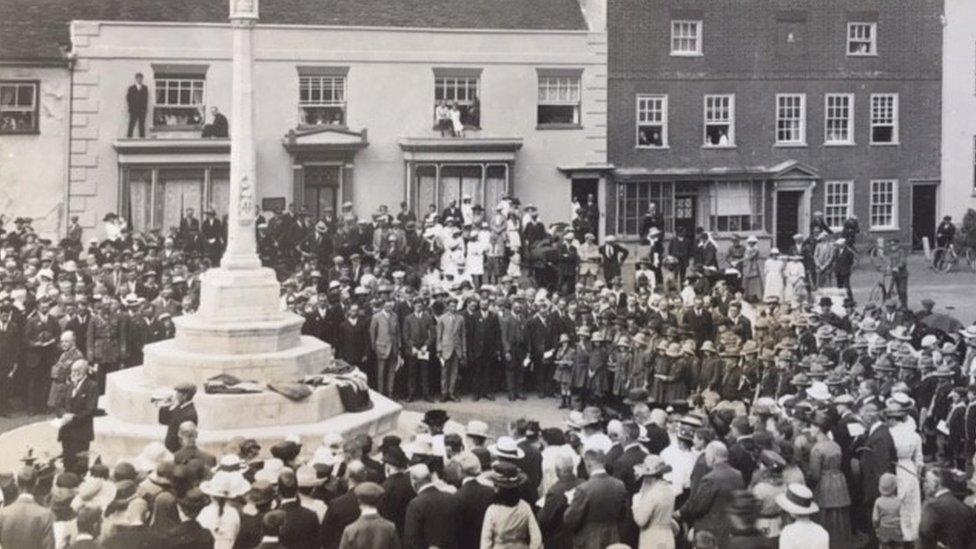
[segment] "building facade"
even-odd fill
[[[420,215],[432,204],[439,210],[465,195],[489,209],[506,193],[538,206],[545,220],[568,219],[575,178],[598,190],[605,187],[606,141],[606,36],[597,2],[556,2],[565,8],[548,28],[493,28],[489,17],[482,28],[437,28],[276,24],[273,3],[267,3],[255,33],[255,114],[259,200],[268,211],[293,203],[318,218],[350,201],[361,216],[385,204],[394,212],[402,201]],[[231,103],[231,29],[227,23],[180,21],[173,22],[73,21],[70,32],[76,56],[69,192],[71,211],[83,212],[83,226],[96,228],[105,212],[119,212],[137,231],[178,226],[182,210],[214,208],[220,216],[227,207],[229,140],[201,137],[202,126],[212,119],[212,107],[227,113]],[[129,137],[125,94],[136,73],[141,73],[149,89],[146,138]],[[464,136],[445,135],[436,118],[437,105],[457,103]]]
[[[607,224],[626,237],[637,238],[641,216],[653,201],[665,217],[668,232],[703,227],[722,239],[734,233],[756,235],[773,246],[788,247],[795,233],[807,233],[813,212],[822,212],[830,225],[839,229],[845,219],[856,214],[864,235],[903,239],[933,235],[939,206],[940,164],[941,0],[829,0],[805,5],[786,0],[744,0],[730,3],[698,0],[619,0],[609,3],[609,162],[615,166]]]
[[[954,221],[959,222],[967,210],[976,206],[976,3],[965,0],[945,0],[945,23],[943,43],[942,130],[942,184],[940,188],[940,202],[943,206],[941,214],[952,216]]]
[[[0,21],[0,35],[4,36],[0,50],[0,211],[9,223],[18,217],[29,217],[38,235],[55,240],[64,233],[68,222],[65,188],[68,166],[71,61],[55,42],[46,42],[39,48],[8,39],[18,32],[14,25]]]

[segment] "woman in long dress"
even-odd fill
[[[818,523],[828,531],[831,549],[847,549],[851,535],[850,508],[851,501],[845,477],[841,469],[842,457],[840,446],[830,438],[831,419],[824,413],[818,412],[811,425],[811,431],[816,441],[810,452],[807,479],[813,488],[814,498],[820,510]]]
[[[643,477],[643,482],[639,492],[633,496],[632,511],[634,521],[640,529],[638,549],[673,549],[675,545],[674,532],[671,527],[671,520],[674,510],[676,496],[669,482],[662,477],[671,470],[671,466],[666,464],[661,457],[651,454],[642,463],[634,467],[634,473]]]
[[[760,262],[760,251],[758,247],[758,240],[753,237],[749,237],[742,262],[743,293],[746,298],[757,298],[763,295],[763,285],[762,266]]]
[[[914,426],[914,422],[908,414],[908,409],[900,410],[886,410],[890,432],[895,444],[897,459],[895,470],[898,488],[898,496],[902,501],[900,517],[904,542],[913,544],[917,538],[921,515],[921,498],[918,477],[923,462],[922,441]]]
[[[766,260],[763,267],[764,275],[764,291],[763,300],[773,297],[784,300],[784,269],[785,265],[779,254],[778,248],[772,248],[769,256]]]
[[[803,284],[805,277],[805,268],[799,256],[789,256],[784,269],[784,283],[783,302],[793,304],[797,302],[798,298],[798,294],[797,290],[799,285]]]

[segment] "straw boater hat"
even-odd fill
[[[468,423],[464,434],[469,437],[474,437],[483,439],[487,439],[489,437],[488,430],[488,425],[484,422],[476,420],[473,420]]]
[[[506,436],[498,437],[496,444],[490,445],[488,448],[491,454],[498,458],[503,458],[519,460],[524,458],[525,454],[523,450],[519,448],[516,442],[512,437]]]
[[[250,489],[250,485],[239,471],[238,472],[218,471],[211,479],[201,483],[200,490],[205,494],[211,497],[217,497],[229,499],[235,499],[243,496],[248,493]]]
[[[786,492],[776,496],[775,501],[784,511],[797,516],[811,515],[818,512],[819,508],[813,498],[813,494],[807,486],[797,483],[792,483],[788,485]]]

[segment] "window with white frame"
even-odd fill
[[[825,144],[854,144],[853,123],[853,108],[854,98],[853,94],[826,94],[825,99]]]
[[[776,99],[776,144],[806,144],[805,94],[777,94]]]
[[[827,181],[825,184],[825,196],[824,219],[830,228],[838,230],[842,228],[844,223],[850,216],[852,209],[852,181]]]
[[[39,81],[0,81],[0,134],[27,133],[36,133],[38,129],[38,97]]]
[[[480,128],[480,76],[456,74],[457,75],[435,75],[435,101],[434,108],[436,120],[436,109],[441,103],[450,108],[454,105],[458,107],[461,122],[465,127]]]
[[[896,229],[898,217],[897,180],[872,180],[870,184],[870,229]]]
[[[637,138],[637,148],[662,148],[667,147],[667,95],[642,95],[638,94],[637,99]]]
[[[159,129],[166,129],[195,128],[203,125],[205,118],[205,107],[204,102],[205,80],[204,75],[190,74],[164,74],[156,73],[155,78],[155,98],[153,110],[153,127]]]
[[[764,181],[758,180],[747,180],[745,181],[715,181],[711,188],[709,199],[711,207],[711,229],[719,232],[764,231],[765,191]]]
[[[735,114],[734,95],[706,95],[704,99],[704,145],[712,147],[723,147],[734,146],[734,126]]]
[[[633,237],[639,236],[642,217],[649,209],[651,203],[655,204],[657,212],[662,215],[665,225],[665,232],[673,232],[674,220],[673,212],[674,196],[674,183],[669,181],[665,182],[651,181],[641,181],[637,182],[623,182],[617,186],[617,234]]]
[[[869,22],[848,22],[847,54],[851,56],[871,56],[877,54],[877,23]]]
[[[342,126],[346,124],[347,105],[346,94],[346,79],[345,75],[308,74],[299,76],[299,108],[300,124],[309,126],[330,125]]]
[[[671,55],[680,56],[696,56],[702,54],[702,21],[698,20],[673,20],[671,23]]]
[[[871,99],[871,144],[897,144],[899,139],[898,124],[898,94],[872,94]]]
[[[542,126],[580,126],[581,100],[581,74],[548,74],[539,72],[538,87],[537,125]]]

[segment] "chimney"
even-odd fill
[[[588,29],[593,32],[605,32],[607,19],[607,4],[608,0],[578,0],[584,17],[587,22]]]

